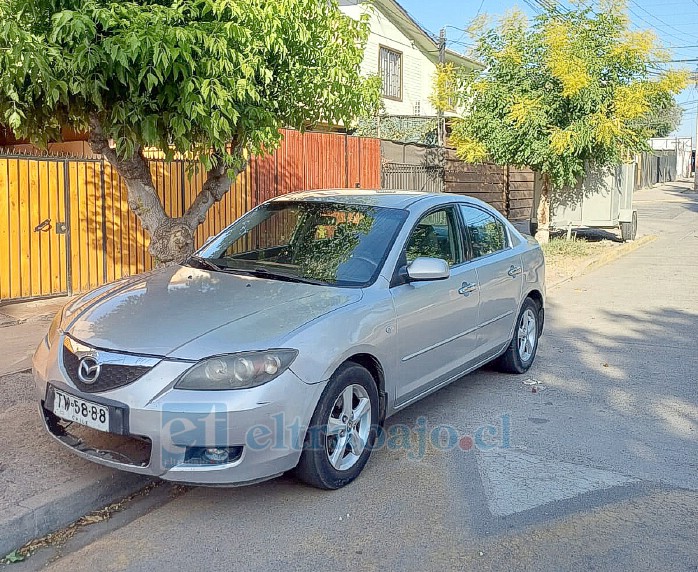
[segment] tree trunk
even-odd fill
[[[92,116],[89,143],[94,152],[103,155],[125,181],[128,193],[128,205],[137,217],[150,239],[149,251],[159,265],[170,265],[184,262],[194,251],[194,237],[197,227],[205,220],[208,210],[230,190],[232,182],[221,160],[214,161],[215,165],[207,174],[207,178],[200,193],[182,217],[170,217],[166,213],[155,188],[148,164],[140,147],[129,160],[121,158],[110,147],[97,118]]]
[[[537,212],[537,216],[538,228],[535,237],[538,242],[542,244],[549,242],[550,230],[550,180],[548,174],[543,174],[542,177],[541,192]]]

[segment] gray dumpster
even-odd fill
[[[555,229],[564,229],[580,227],[611,229],[620,228],[623,241],[634,240],[637,232],[637,212],[633,207],[633,200],[635,169],[635,163],[627,163],[614,167],[591,170],[585,179],[574,188],[553,193],[551,208],[551,227]]]

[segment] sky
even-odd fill
[[[631,19],[633,29],[652,29],[660,41],[672,53],[672,59],[698,59],[698,0],[670,0],[666,3],[659,0],[627,0],[628,14]],[[449,49],[462,52],[466,52],[468,39],[463,30],[478,13],[486,13],[493,16],[500,15],[512,7],[517,6],[532,18],[535,14],[533,10],[525,1],[505,0],[397,0],[425,29],[436,35],[445,26]],[[695,137],[698,102],[698,92],[694,84],[677,96],[677,101],[684,109],[682,124],[674,135]],[[696,71],[698,62],[678,62],[672,65]]]

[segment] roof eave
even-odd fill
[[[394,22],[403,33],[417,44],[425,55],[434,61],[438,61],[438,44],[434,38],[395,0],[374,0],[374,5],[383,13],[387,16],[395,18],[398,22]],[[477,69],[483,69],[482,64],[459,53],[452,50],[446,49],[446,61],[461,66]]]

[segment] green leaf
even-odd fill
[[[15,550],[5,556],[4,560],[9,563],[18,563],[24,561],[26,557],[18,552],[19,551]]]
[[[149,115],[151,116],[146,117],[142,123],[142,131],[144,140],[148,143],[152,145],[156,141],[158,136],[157,131],[157,116]]]
[[[158,78],[152,73],[148,72],[146,78],[146,86],[148,90],[152,90],[153,87],[156,86],[158,82]]]
[[[21,123],[22,123],[20,114],[16,110],[11,113],[7,119],[8,124],[13,130],[17,130],[21,127]]]

